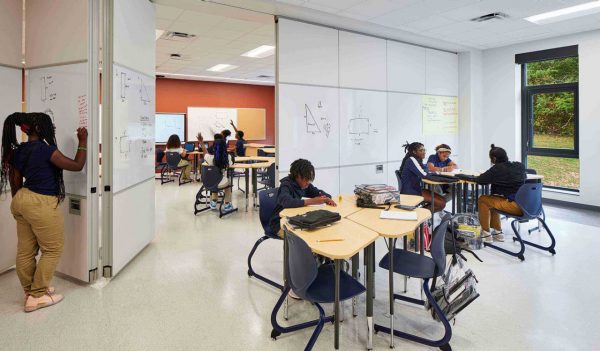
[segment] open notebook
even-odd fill
[[[381,211],[380,214],[380,219],[384,219],[403,220],[412,220],[416,221],[417,219],[417,213],[415,212],[409,212],[387,211]]]
[[[310,207],[325,207],[326,205],[324,202],[323,204],[319,204],[307,205]],[[309,198],[305,197],[302,197],[302,200],[310,199]]]

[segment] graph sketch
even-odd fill
[[[128,76],[126,72],[121,72],[119,73],[121,74],[117,73],[117,77],[120,78],[120,97],[123,102],[126,101],[127,97],[127,90],[130,86],[130,84],[131,78],[129,77]]]
[[[151,102],[150,93],[149,95],[148,90],[141,77],[138,77],[140,86],[139,94],[140,92],[140,98],[143,104],[146,105]]]
[[[374,128],[369,117],[364,115],[362,106],[360,106],[358,115],[349,119],[348,124],[348,134],[350,138],[356,145],[360,145],[369,135],[379,133],[378,129]]]
[[[54,90],[54,81],[53,76],[49,75],[45,75],[41,77],[40,76],[41,84],[41,101],[44,102],[51,101],[56,99],[56,93]]]
[[[123,158],[127,159],[131,150],[131,142],[130,138],[127,134],[127,131],[123,131],[122,135],[119,138],[119,149],[120,153]]]
[[[306,132],[313,135],[325,132],[326,137],[329,137],[331,130],[331,124],[325,114],[324,109],[325,111],[322,101],[318,101],[315,108],[311,109],[309,104],[304,104],[305,109],[303,118],[305,119]],[[315,113],[312,113],[314,109]]]

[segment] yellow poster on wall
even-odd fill
[[[425,136],[436,135],[458,134],[458,97],[425,95],[422,98],[422,119],[423,133]]]

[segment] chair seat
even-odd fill
[[[418,278],[434,278],[435,263],[433,259],[429,257],[400,249],[395,249],[393,252],[394,258],[393,256],[394,263],[393,272],[407,276]],[[389,260],[389,253],[387,253],[381,260],[379,264],[380,267],[388,270],[390,269]],[[444,272],[437,272],[436,276],[440,276]]]
[[[536,219],[538,217],[530,217],[526,215],[525,214],[521,216],[501,211],[496,209],[491,209],[495,212],[502,216],[505,216],[509,218],[513,218],[519,221],[527,221]]]
[[[319,303],[333,303],[335,300],[335,280],[334,265],[330,264],[320,265],[318,269],[318,273],[316,278],[306,292],[306,297],[308,301]],[[340,271],[340,301],[344,301],[360,294],[366,291],[365,287],[344,271]]]

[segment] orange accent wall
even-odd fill
[[[264,108],[266,112],[266,140],[249,140],[247,141],[274,145],[275,141],[274,132],[275,88],[271,86],[265,86],[189,80],[158,78],[156,82],[156,112],[167,112],[187,113],[187,106],[202,107],[223,107],[246,108]],[[235,140],[233,134],[231,140]]]

